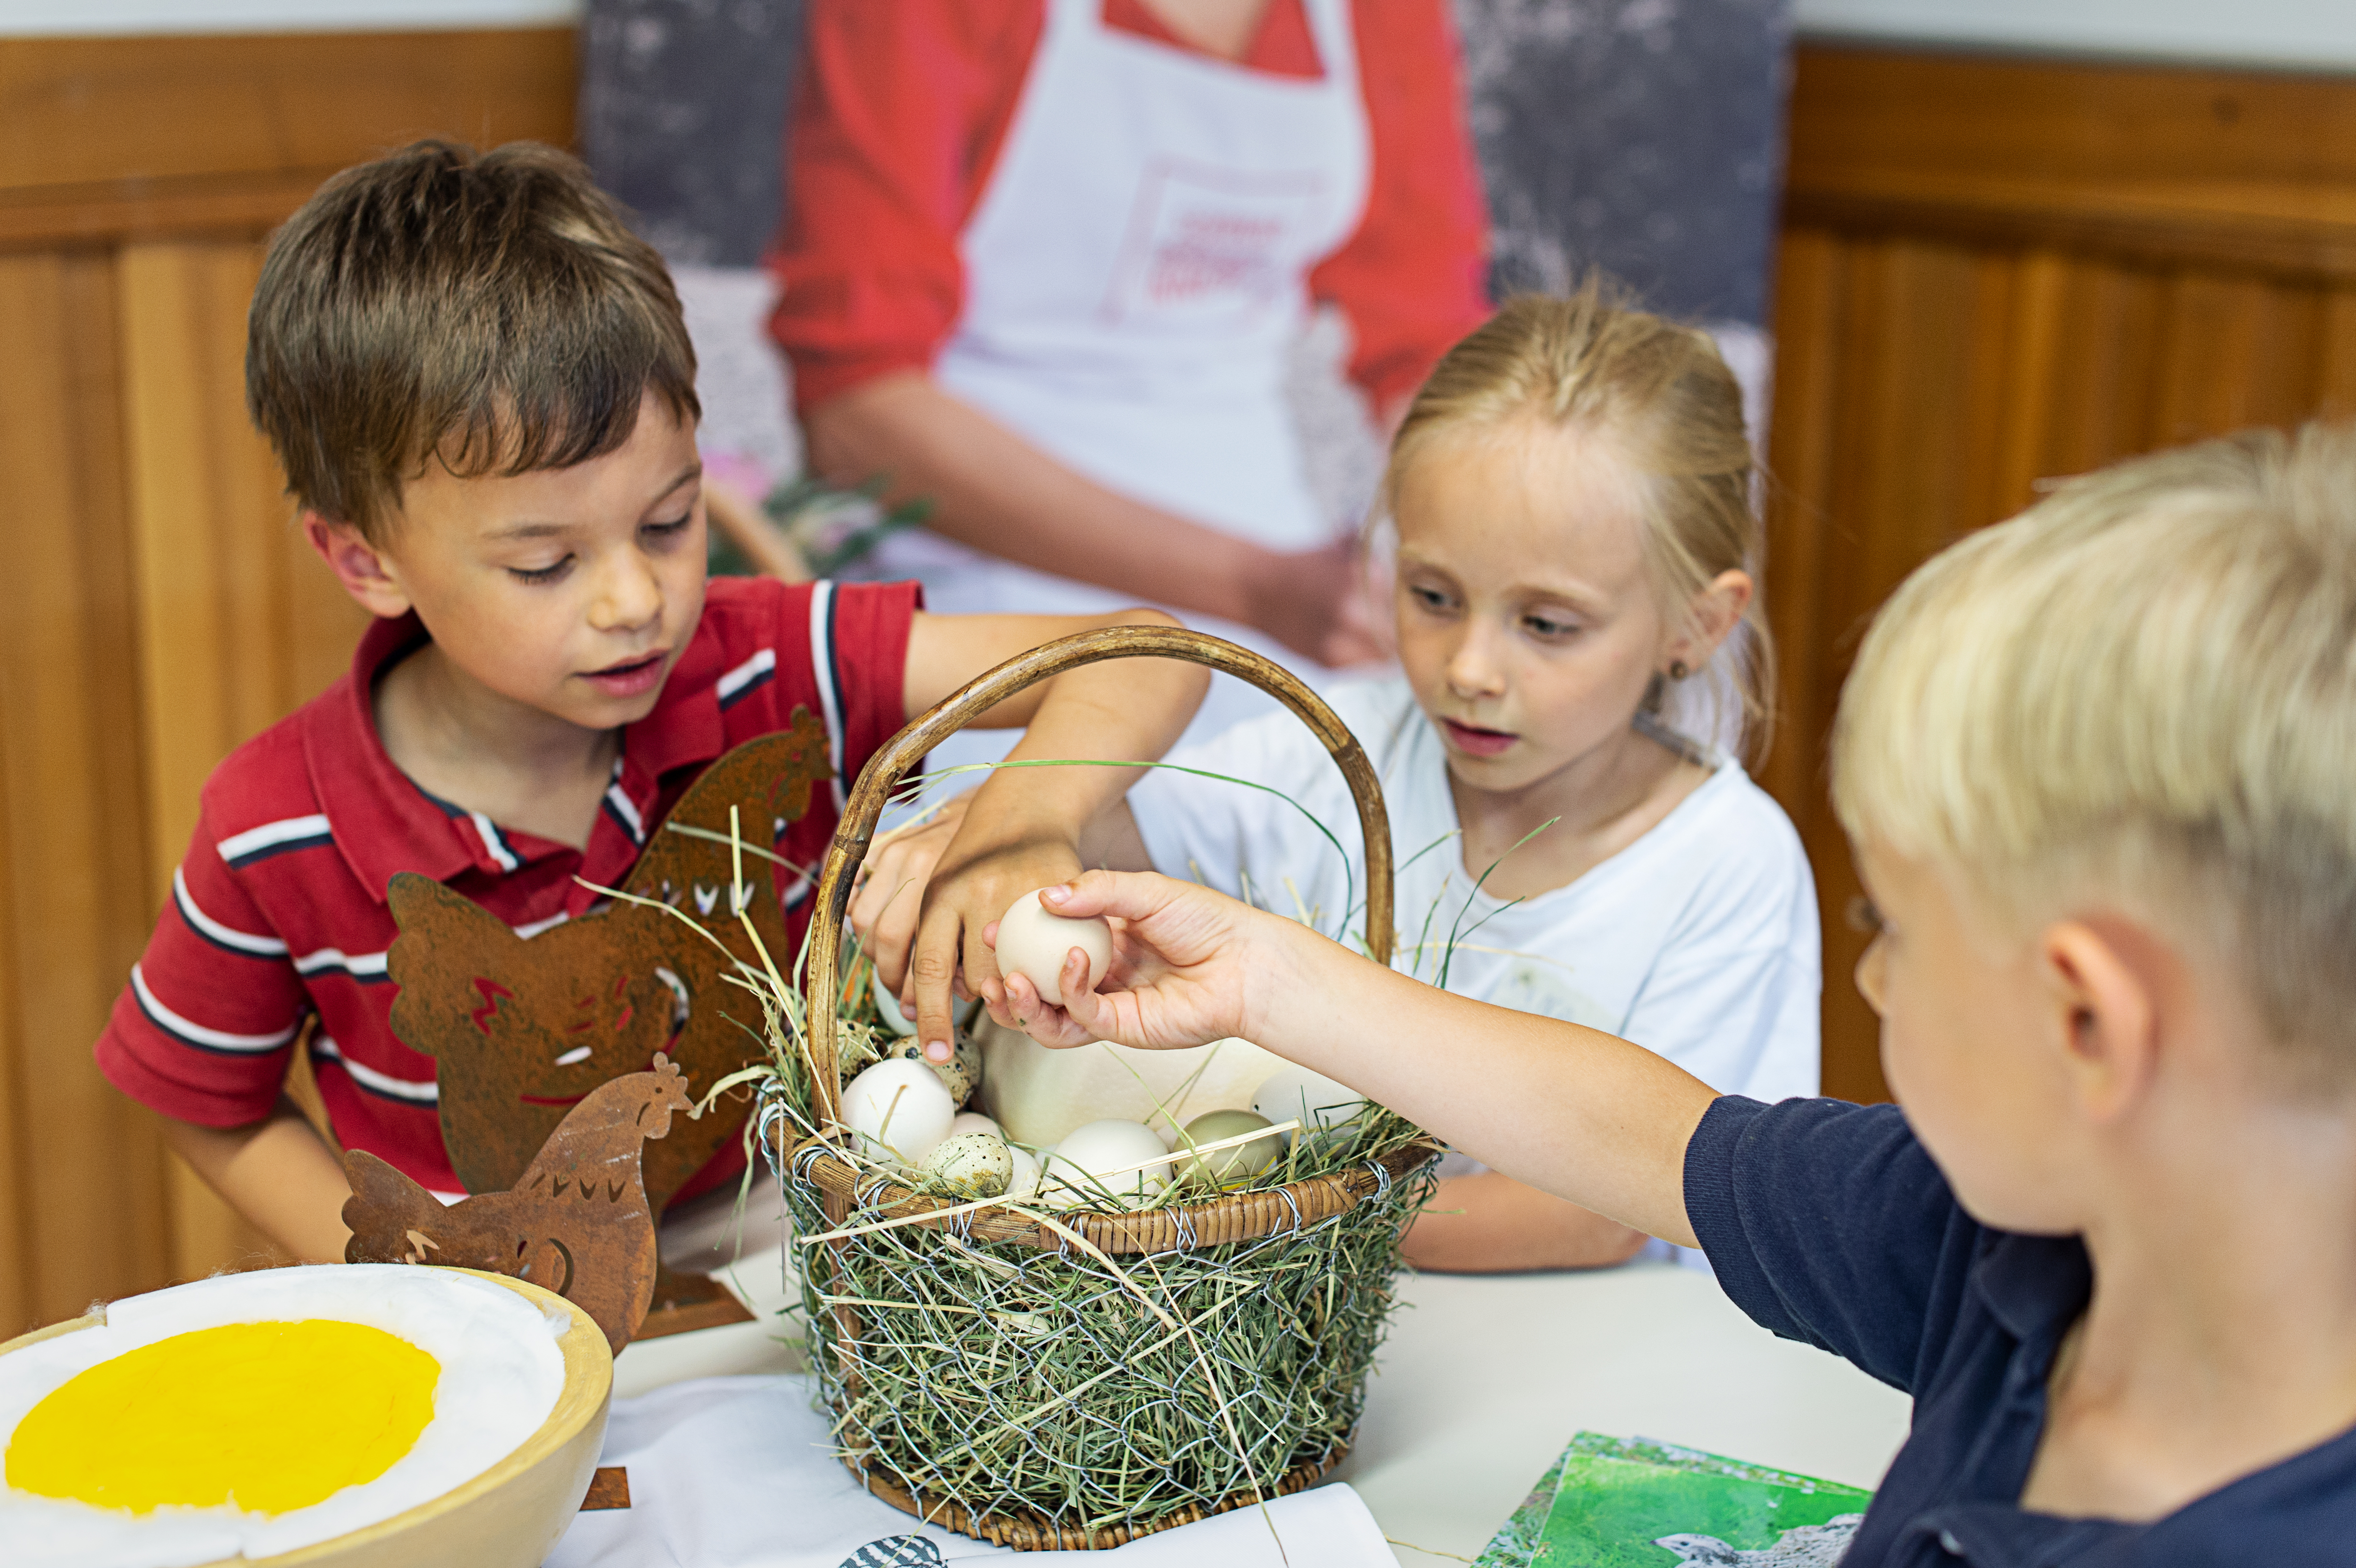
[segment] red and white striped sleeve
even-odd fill
[[[793,366],[796,406],[802,411],[894,370],[927,370],[962,317],[965,281],[958,243],[1014,110],[1044,25],[1042,0],[814,0],[808,9],[804,51],[787,145],[788,212],[767,262],[782,291],[769,330]]]
[[[96,1062],[109,1081],[132,1098],[173,1119],[214,1127],[242,1125],[267,1117],[277,1101],[293,1042],[311,1005],[288,948],[241,886],[236,868],[327,839],[325,815],[294,816],[222,833],[209,798],[187,856],[174,875],[171,896],[95,1047]]]

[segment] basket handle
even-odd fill
[[[1387,812],[1375,770],[1359,743],[1328,706],[1299,678],[1269,659],[1230,642],[1179,626],[1144,625],[1093,629],[1041,645],[980,675],[909,723],[870,759],[851,792],[822,869],[809,931],[806,975],[807,1023],[811,1063],[816,1072],[813,1108],[822,1127],[840,1120],[834,998],[841,933],[856,869],[863,860],[886,803],[902,780],[927,753],[978,716],[1044,679],[1093,663],[1126,657],[1163,657],[1189,661],[1237,676],[1275,697],[1306,723],[1339,765],[1354,796],[1366,849],[1366,946],[1376,963],[1389,964],[1393,937],[1393,855]]]

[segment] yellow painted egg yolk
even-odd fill
[[[5,1467],[7,1485],[33,1494],[144,1513],[165,1505],[214,1507],[230,1503],[252,1513],[278,1514],[318,1502],[345,1488],[375,1479],[408,1453],[433,1414],[440,1362],[415,1345],[378,1328],[334,1319],[231,1324],[181,1333],[89,1367],[48,1393],[20,1422],[8,1444]]]

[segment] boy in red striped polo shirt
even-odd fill
[[[572,158],[527,143],[484,154],[428,142],[329,180],[273,240],[251,313],[249,408],[283,460],[308,538],[349,592],[376,616],[345,678],[227,758],[205,785],[199,824],[155,931],[95,1049],[110,1081],[164,1116],[169,1145],[248,1219],[298,1258],[340,1259],[346,1189],[338,1163],[281,1091],[292,1046],[314,1015],[310,1056],[337,1141],[375,1153],[439,1193],[461,1190],[440,1137],[434,1064],[391,1034],[387,881],[404,869],[442,880],[528,936],[590,909],[588,883],[618,884],[655,824],[710,763],[806,709],[825,724],[836,777],[776,848],[789,860],[815,865],[833,834],[843,787],[901,724],[983,670],[1040,642],[1097,625],[1169,621],[1148,610],[1101,617],[926,616],[915,586],[707,581],[692,351],[665,266]],[[919,948],[980,988],[997,976],[980,931],[1018,895],[1080,869],[1072,830],[1128,787],[1125,770],[1073,767],[993,774],[926,899]],[[982,722],[1029,729],[1013,756],[1157,757],[1184,727],[1207,677],[1193,665],[1123,660],[1066,673],[1001,707]],[[743,1168],[734,1139],[680,1196],[709,1190]],[[949,1020],[925,1013],[923,1039],[947,1039]],[[798,942],[808,901],[787,912]]]

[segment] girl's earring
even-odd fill
[[[1674,681],[1681,681],[1688,677],[1691,672],[1684,660],[1673,660],[1667,671],[1668,677]]]

